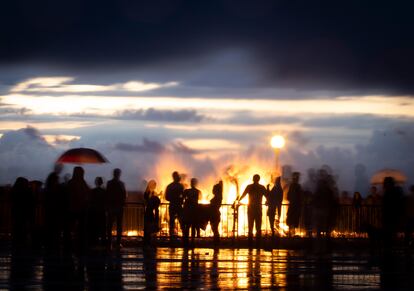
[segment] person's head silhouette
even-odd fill
[[[393,177],[385,177],[383,182],[383,186],[385,190],[388,190],[392,189],[395,185],[395,181]]]
[[[260,175],[256,174],[253,176],[253,181],[256,185],[260,180]]]
[[[121,176],[122,171],[118,168],[117,168],[113,170],[113,176],[115,180],[119,180]]]
[[[96,177],[95,182],[96,187],[99,188],[103,185],[103,178],[101,177]]]
[[[198,184],[198,180],[196,178],[192,178],[190,182],[191,186],[191,188],[196,188]]]
[[[176,171],[175,170],[172,174],[173,181],[176,182],[180,182],[181,178],[178,172]]]
[[[84,177],[84,169],[82,167],[78,166],[74,168],[73,171],[72,179],[77,180],[83,179]]]

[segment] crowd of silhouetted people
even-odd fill
[[[327,170],[322,168],[317,171],[310,171],[306,182],[302,186],[300,172],[294,172],[288,177],[277,176],[272,185],[260,185],[261,177],[257,174],[252,177],[252,183],[248,185],[234,203],[233,207],[238,208],[243,197],[248,196],[247,214],[249,243],[253,242],[254,236],[258,245],[261,241],[263,209],[268,209],[266,215],[269,222],[272,238],[285,231],[287,236],[295,236],[299,230],[306,236],[329,237],[337,218],[338,206],[346,206],[352,209],[352,222],[355,226],[355,230],[367,232],[370,238],[380,238],[384,246],[390,247],[398,233],[404,233],[406,245],[411,244],[414,227],[414,186],[411,186],[409,195],[404,195],[402,188],[396,184],[392,177],[385,177],[381,193],[374,185],[365,199],[358,191],[352,197],[345,191],[340,194],[334,176]],[[42,183],[38,181],[29,181],[22,177],[17,178],[11,190],[12,236],[13,245],[17,247],[35,241],[50,248],[67,247],[81,250],[91,246],[119,247],[121,244],[124,210],[127,194],[124,184],[121,180],[121,169],[113,169],[113,178],[107,182],[105,188],[103,177],[95,177],[95,188],[90,188],[84,179],[84,168],[74,167],[72,176],[61,180],[62,165],[57,164],[46,180],[43,191],[44,226],[40,232],[34,229],[38,193],[42,191]],[[219,225],[221,221],[220,209],[223,201],[223,184],[221,180],[212,187],[212,198],[209,204],[198,204],[201,197],[197,178],[191,178],[189,187],[185,187],[178,172],[172,172],[172,182],[167,186],[164,197],[169,203],[169,234],[172,242],[178,238],[176,222],[182,230],[182,243],[187,246],[200,236],[200,229],[204,229],[210,223],[214,238],[214,244],[219,246],[220,240]],[[144,246],[153,245],[152,237],[160,231],[160,209],[161,199],[156,191],[157,185],[156,180],[149,180],[143,194],[144,202]],[[375,206],[380,209],[382,214],[381,225],[373,225],[365,218],[361,209],[366,206]],[[287,211],[286,224],[289,230],[279,229],[283,204],[287,202],[289,206]],[[116,237],[113,242],[112,234],[116,232]],[[267,203],[263,206],[263,197]]]
[[[126,190],[124,184],[120,179],[122,170],[116,168],[113,172],[113,178],[103,188],[103,177],[95,177],[95,188],[90,188],[84,177],[84,169],[80,167],[75,167],[71,178],[61,182],[60,175],[63,166],[57,164],[53,172],[47,177],[44,187],[44,197],[43,201],[44,221],[42,229],[36,229],[35,221],[37,205],[41,183],[37,181],[29,182],[26,178],[18,177],[11,190],[11,210],[12,222],[11,229],[13,245],[17,247],[26,245],[30,242],[40,244],[52,249],[61,246],[82,250],[89,246],[101,245],[112,247],[112,229],[115,224],[117,232],[116,245],[120,246],[121,242],[123,213],[126,196]]]

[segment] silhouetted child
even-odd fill
[[[148,245],[151,244],[151,236],[155,233],[159,231],[159,207],[161,200],[157,197],[157,193],[155,191],[156,187],[156,183],[154,180],[150,180],[144,193],[145,206],[144,221],[144,245]]]
[[[220,209],[222,203],[223,195],[223,181],[218,181],[220,182],[215,185],[214,186],[212,192],[214,196],[210,201],[211,213],[210,223],[211,223],[212,230],[214,234],[214,240],[215,244],[219,244],[220,236],[218,228],[220,221],[221,216]]]

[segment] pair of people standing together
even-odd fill
[[[182,228],[183,232],[184,244],[188,243],[190,228],[193,240],[194,239],[196,231],[199,231],[200,223],[202,219],[200,216],[200,208],[198,202],[201,192],[197,187],[199,181],[195,178],[191,178],[190,189],[185,189],[181,182],[181,178],[178,172],[174,172],[172,175],[174,181],[168,185],[166,191],[166,200],[169,201],[169,213],[170,217],[169,224],[169,231],[171,239],[175,237],[175,221],[178,220]],[[220,208],[222,201],[222,183],[221,181],[213,187],[213,194],[215,196],[211,199],[207,215],[213,230],[215,242],[219,242],[219,234],[218,227],[220,220]]]
[[[277,212],[277,221],[280,220],[283,198],[283,189],[281,183],[281,177],[277,177],[274,185],[271,190],[258,183],[261,177],[257,174],[253,176],[253,183],[247,186],[243,193],[238,200],[239,201],[243,199],[246,195],[249,195],[248,214],[248,234],[249,242],[251,242],[253,238],[253,228],[255,225],[257,242],[259,242],[261,237],[262,213],[262,201],[263,197],[266,197],[268,209],[267,213],[273,237],[275,234],[275,226],[276,210]],[[299,183],[300,174],[294,171],[287,195],[289,202],[289,207],[287,215],[287,223],[289,228],[293,230],[299,226],[302,196],[302,189]]]

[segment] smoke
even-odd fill
[[[158,189],[162,191],[171,180],[171,172],[176,171],[185,174],[187,181],[192,177],[197,177],[200,182],[200,187],[207,198],[214,183],[221,179],[226,179],[229,166],[234,166],[242,181],[250,182],[252,174],[259,173],[262,177],[261,183],[270,183],[270,178],[275,166],[274,152],[266,145],[251,145],[247,149],[215,157],[201,156],[199,151],[176,142],[161,142],[143,138],[142,144],[128,144],[115,141],[87,145],[98,150],[108,158],[110,164],[85,166],[86,177],[91,186],[95,176],[102,176],[107,180],[111,178],[112,169],[119,167],[123,170],[123,178],[129,190],[135,190],[141,187],[143,180],[156,179],[158,183]],[[302,172],[301,182],[305,183],[307,179],[306,174],[308,169],[329,165],[332,169],[340,190],[352,191],[357,190],[366,196],[368,178],[377,171],[384,168],[394,168],[403,171],[408,177],[408,186],[414,181],[413,171],[414,159],[414,129],[408,126],[380,131],[374,131],[368,143],[350,148],[319,146],[312,150],[305,150],[304,145],[311,140],[299,131],[288,136],[290,145],[280,152],[280,165],[292,165],[292,170]],[[23,129],[6,132],[0,139],[0,184],[13,183],[18,176],[24,176],[30,179],[44,180],[57,158],[66,148],[82,146],[82,139],[64,144],[51,145],[42,136],[41,132],[31,126]],[[65,173],[71,173],[73,166],[69,165],[65,167]],[[364,170],[361,175],[361,166]]]

